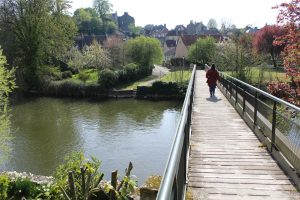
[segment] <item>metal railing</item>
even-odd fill
[[[221,72],[220,73],[219,88],[220,88],[239,113],[245,120],[253,129],[259,130],[267,139],[268,147],[273,156],[276,152],[280,152],[281,157],[283,155],[284,160],[288,165],[288,170],[291,169],[293,174],[289,174],[300,189],[299,173],[300,171],[300,108],[283,100],[272,95],[253,86],[233,77]],[[206,65],[206,70],[210,67]]]
[[[192,107],[194,94],[194,90],[195,76],[196,66],[194,66],[187,90],[183,106],[181,111],[180,118],[177,128],[176,134],[174,139],[170,153],[165,169],[161,184],[157,196],[157,200],[180,200],[184,199],[186,190],[187,178],[187,169],[189,150],[190,131]]]

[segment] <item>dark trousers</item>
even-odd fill
[[[209,87],[210,95],[210,96],[214,96],[215,94],[215,90],[216,86],[211,86]]]

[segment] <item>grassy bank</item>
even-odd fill
[[[263,67],[265,68],[257,67],[250,67],[252,68],[247,68],[245,71],[246,82],[256,85],[266,85],[270,82],[275,81],[281,81],[286,82],[290,80],[286,77],[286,73],[285,72],[282,68],[278,69]],[[225,71],[226,74],[236,77],[236,75],[235,71]]]

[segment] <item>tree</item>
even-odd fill
[[[112,62],[112,67],[115,68],[121,68],[124,63],[124,50],[123,46],[124,42],[122,38],[120,37],[115,36],[111,36],[105,41],[104,46],[108,51]]]
[[[279,9],[279,14],[277,18],[278,23],[284,26],[286,32],[281,36],[276,38],[274,42],[275,45],[285,45],[283,53],[284,59],[284,65],[286,72],[287,76],[291,78],[291,82],[287,83],[283,82],[275,82],[269,84],[268,88],[271,92],[274,95],[284,99],[289,102],[294,104],[300,107],[300,30],[300,0],[292,0],[288,3],[283,3],[274,8]]]
[[[205,37],[207,38],[199,38],[196,42],[196,43],[191,46],[188,51],[188,60],[192,62],[199,63],[202,65],[206,64],[211,63],[212,59],[214,56],[216,48],[216,42],[214,38],[210,37]]]
[[[212,19],[209,19],[207,26],[209,30],[213,29],[217,29],[217,23],[215,19],[211,18]]]
[[[247,68],[251,67],[256,63],[257,59],[253,54],[252,47],[252,35],[250,34],[244,33],[240,31],[235,31],[234,34],[229,41],[222,43],[217,43],[217,49],[215,55],[213,59],[214,63],[218,66],[218,69],[226,71],[227,70],[231,71],[235,71],[235,76],[242,80],[249,81],[248,72]]]
[[[89,35],[93,34],[97,35],[102,34],[106,33],[105,32],[103,25],[103,23],[98,14],[94,8],[80,8],[76,10],[75,11],[73,17],[78,27],[78,29],[79,33],[84,34],[89,34]]]
[[[281,36],[277,37],[274,43],[276,45],[282,46],[283,45],[285,46],[284,51],[284,66],[287,71],[288,75],[295,76],[299,76],[300,60],[300,30],[299,32],[300,26],[300,0],[293,0],[289,3],[283,3],[275,8],[280,8],[280,12],[277,18],[278,23],[284,26],[286,32]]]
[[[272,61],[274,67],[276,68],[277,66],[277,62],[278,58],[284,47],[284,45],[283,44],[279,45],[274,45],[273,43],[275,39],[276,38],[282,36],[284,32],[282,28],[280,26],[274,25],[266,25],[255,34],[253,41],[253,46],[255,49],[257,53],[261,53],[270,54]]]
[[[6,66],[6,60],[5,56],[2,55],[2,49],[0,49],[0,163],[6,158],[10,150],[10,149],[7,143],[10,141],[11,137],[9,133],[10,125],[10,121],[8,103],[8,96],[15,86],[14,77],[14,72],[15,71],[6,69],[5,64]]]
[[[133,62],[139,65],[143,71],[147,74],[151,73],[154,64],[158,64],[162,62],[163,56],[162,49],[159,40],[155,38],[153,38],[141,36],[142,37],[137,37],[137,38],[126,41],[125,46],[125,50],[128,60],[129,58],[129,63]]]
[[[86,68],[94,68],[99,70],[97,71],[100,71],[110,66],[111,64],[111,60],[108,55],[108,52],[101,47],[101,43],[100,45],[97,41],[93,41],[92,45],[88,46],[85,46],[83,49],[83,54]]]
[[[8,58],[9,63],[13,66],[18,66],[22,68],[28,85],[32,87],[37,86],[38,82],[38,70],[46,63],[55,58],[54,60],[59,59],[70,46],[72,46],[74,39],[73,39],[76,32],[76,27],[71,18],[63,14],[62,15],[64,6],[59,6],[59,11],[53,4],[54,0],[37,0],[33,1],[23,0],[4,0],[0,2],[0,27],[1,43]]]
[[[100,17],[103,22],[106,22],[108,20],[108,16],[110,13],[112,9],[112,4],[108,1],[110,0],[94,0],[93,5],[94,3],[94,7],[96,11]]]
[[[136,26],[132,23],[130,24],[129,24],[128,28],[133,35],[135,36],[139,36],[141,32],[142,28],[143,27]]]

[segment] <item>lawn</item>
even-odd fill
[[[149,75],[151,76],[148,76],[144,78],[134,82],[124,85],[117,87],[117,89],[128,90],[138,89],[136,88],[139,86],[150,86],[158,77],[153,75]]]
[[[73,82],[79,82],[77,83],[83,82],[85,81],[81,80],[80,76],[84,73],[86,77],[87,76],[88,77],[86,81],[85,82],[85,83],[90,84],[96,84],[98,81],[98,71],[94,69],[89,69],[85,70],[78,74],[73,75],[71,80],[75,81]]]
[[[192,71],[188,70],[184,70],[182,71],[173,71],[164,76],[160,79],[160,81],[167,82],[186,82],[190,80],[190,78]]]
[[[247,73],[246,72],[246,76],[250,83],[255,84],[259,84],[259,83],[263,84],[267,84],[268,82],[275,81],[281,81],[286,82],[290,80],[286,77],[286,73],[281,69],[266,68],[252,67],[251,67]],[[226,73],[233,76],[234,76],[235,72],[229,71],[224,72]]]

